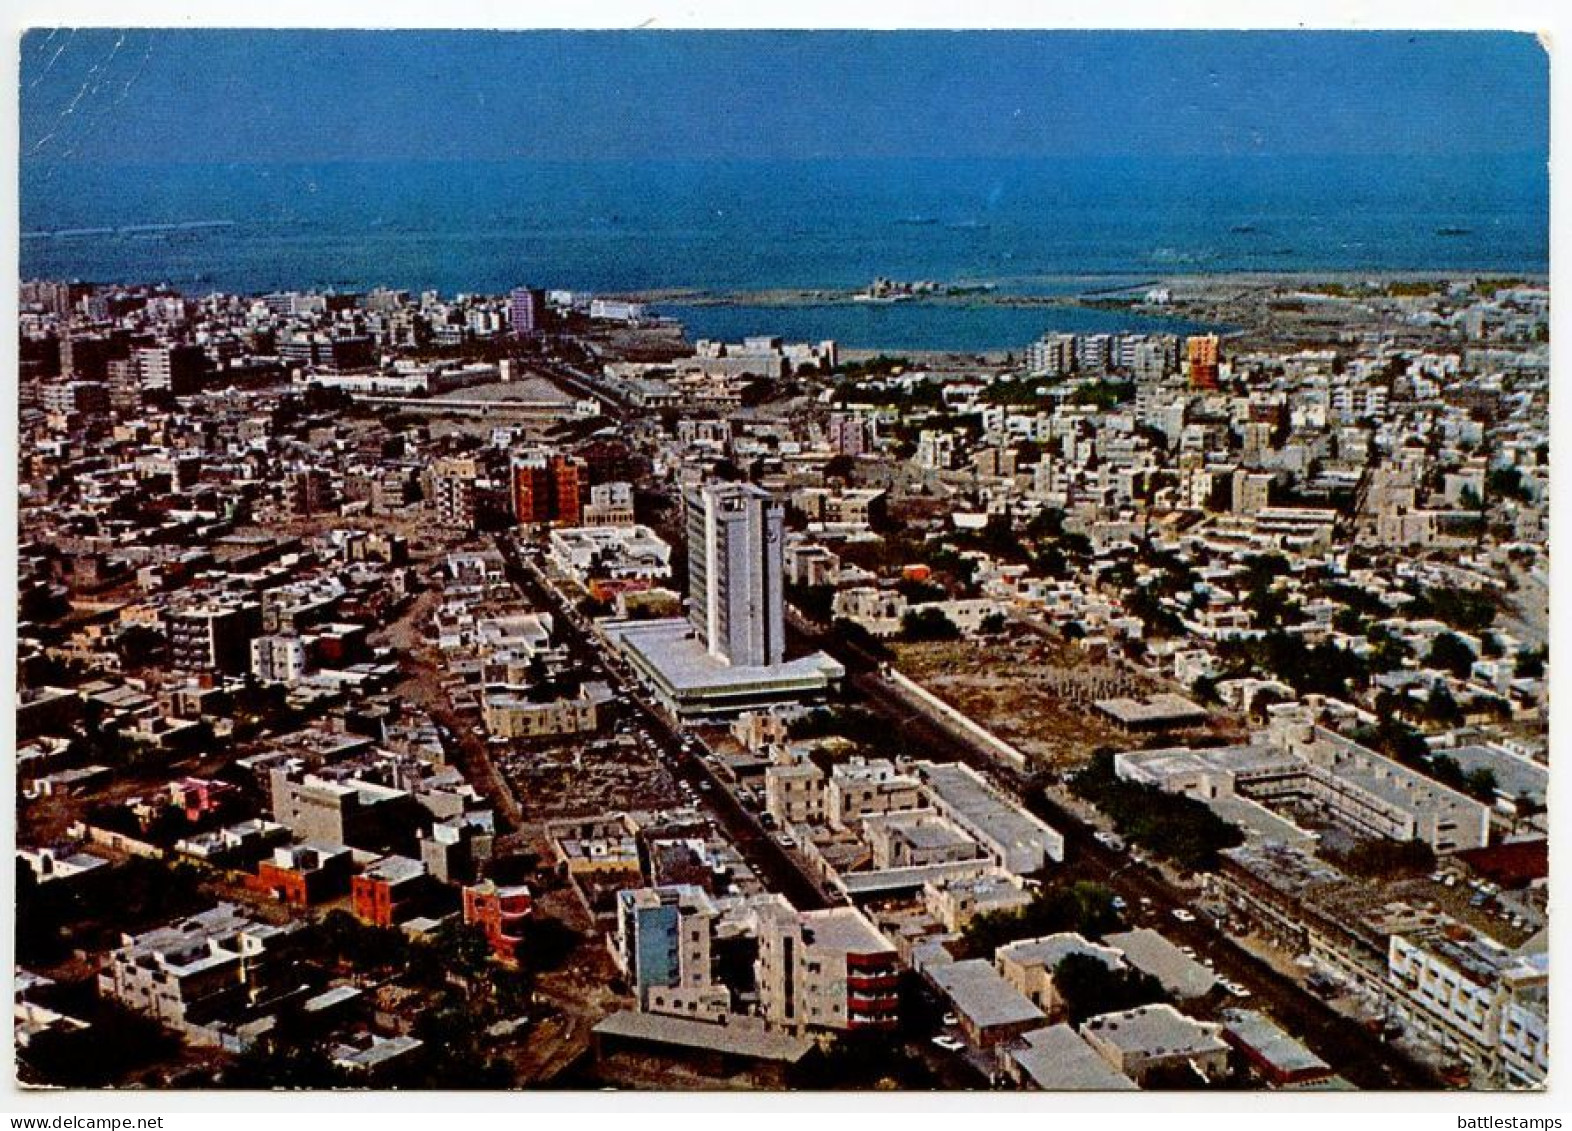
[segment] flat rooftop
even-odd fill
[[[854,900],[917,891],[929,882],[941,882],[952,877],[969,877],[975,875],[988,861],[971,859],[920,866],[885,869],[862,872],[838,872],[836,879],[841,888]]]
[[[1210,798],[1205,802],[1220,818],[1240,828],[1248,834],[1264,840],[1296,846],[1311,851],[1319,839],[1317,835],[1307,831],[1257,802],[1238,796]]]
[[[931,791],[957,814],[998,845],[1010,848],[1035,850],[1052,859],[1063,858],[1063,838],[1057,831],[1022,809],[1010,803],[989,787],[984,780],[964,766],[920,762],[918,768]]]
[[[1331,1073],[1330,1066],[1282,1029],[1265,1014],[1256,1010],[1231,1009],[1223,1011],[1221,1016],[1227,1033],[1231,1034],[1237,1042],[1250,1050],[1273,1069],[1288,1074]]]
[[[1130,965],[1157,979],[1168,992],[1181,999],[1204,996],[1217,982],[1212,971],[1189,957],[1160,933],[1149,928],[1139,928],[1132,931],[1105,936],[1105,943],[1120,950]]]
[[[1226,1044],[1217,1037],[1211,1028],[1195,1021],[1167,1005],[1151,1005],[1090,1018],[1082,1027],[1082,1031],[1106,1040],[1126,1053],[1157,1056],[1194,1055],[1226,1049]]]
[[[995,958],[1000,961],[1006,960],[1025,966],[1042,966],[1051,971],[1065,958],[1072,954],[1080,954],[1099,959],[1106,967],[1115,968],[1124,965],[1122,954],[1111,946],[1097,945],[1076,932],[1064,932],[1052,935],[1016,941],[997,948]]]
[[[1127,727],[1156,727],[1189,725],[1204,722],[1210,717],[1206,709],[1188,699],[1172,693],[1157,693],[1142,699],[1125,697],[1097,700],[1094,706],[1117,723]]]
[[[1068,1025],[1060,1024],[1024,1034],[1025,1047],[1011,1051],[1010,1055],[1025,1077],[1036,1087],[1045,1091],[1131,1091],[1139,1089],[1131,1079],[1113,1068]]]
[[[1046,1019],[1043,1013],[1027,998],[1002,978],[987,960],[973,959],[931,967],[927,974],[962,1015],[977,1029],[982,1030]]]
[[[819,911],[805,912],[800,915],[803,926],[812,933],[813,945],[855,954],[894,952],[891,944],[861,912],[853,908],[839,907]]]
[[[758,1060],[792,1063],[800,1061],[815,1045],[811,1040],[751,1026],[714,1024],[676,1017],[623,1010],[606,1018],[594,1027],[593,1032],[599,1037],[612,1037],[730,1055]]]
[[[604,633],[660,691],[681,708],[725,709],[730,705],[744,706],[757,701],[821,692],[845,676],[845,668],[822,651],[774,666],[733,666],[710,654],[684,618],[608,625]]]
[[[1494,773],[1498,788],[1509,797],[1527,796],[1537,803],[1544,804],[1550,776],[1549,768],[1527,759],[1490,746],[1470,745],[1435,753],[1452,757],[1465,773],[1487,768]]]
[[[1153,750],[1126,751],[1118,755],[1120,762],[1139,767],[1146,775],[1165,778],[1188,773],[1226,773],[1238,776],[1274,771],[1301,762],[1297,758],[1277,747],[1266,744],[1242,744],[1209,748],[1176,747]]]

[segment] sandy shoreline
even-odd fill
[[[1124,276],[1096,275],[1083,276],[1057,275],[1018,277],[985,284],[968,281],[952,285],[968,287],[989,285],[994,289],[923,295],[884,305],[960,307],[975,306],[1079,306],[1091,301],[1121,300],[1160,287],[1189,296],[1242,288],[1302,288],[1323,285],[1347,286],[1371,283],[1384,286],[1402,282],[1427,283],[1469,280],[1521,279],[1541,286],[1548,283],[1547,273],[1457,269],[1385,270],[1363,271],[1168,273]],[[783,307],[861,305],[853,288],[803,288],[728,290],[708,288],[665,288],[624,292],[615,297],[654,305]],[[1068,286],[1085,285],[1062,293],[1044,294],[1011,289],[1023,286]]]

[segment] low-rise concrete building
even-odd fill
[[[1111,970],[1122,969],[1125,965],[1121,952],[1113,947],[1095,944],[1073,931],[1037,938],[1020,940],[998,948],[994,957],[995,965],[1002,977],[1050,1018],[1063,1016],[1065,1005],[1054,984],[1054,973],[1057,966],[1070,955],[1081,955],[1098,960]]]
[[[1138,1091],[1134,1081],[1114,1069],[1068,1025],[1059,1024],[1029,1031],[1021,1037],[1019,1045],[1009,1048],[1004,1061],[1005,1072],[1019,1084],[1044,1091]]]
[[[969,1042],[977,1048],[990,1048],[1046,1024],[1047,1018],[1042,1011],[998,973],[990,963],[982,959],[971,959],[932,966],[925,975],[951,1005]]]
[[[1168,1004],[1157,1004],[1093,1017],[1080,1026],[1080,1034],[1113,1068],[1141,1084],[1158,1071],[1193,1072],[1198,1079],[1217,1080],[1227,1072],[1229,1046],[1219,1037],[1221,1026],[1192,1020]]]

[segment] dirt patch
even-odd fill
[[[1072,647],[1043,640],[1013,639],[1006,641],[968,641],[896,645],[897,666],[906,675],[1050,769],[1065,770],[1084,764],[1099,746],[1129,746],[1128,737],[1095,714],[1089,705],[1092,699],[1116,695],[1145,694],[1155,689],[1151,682],[1118,666],[1088,659]]]

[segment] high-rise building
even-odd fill
[[[512,333],[517,337],[534,337],[542,332],[545,314],[545,293],[543,289],[526,287],[517,287],[509,293],[509,322]]]
[[[1073,372],[1076,367],[1076,337],[1069,334],[1049,334],[1027,346],[1026,359],[1028,372],[1036,376],[1061,376]]]
[[[46,411],[65,414],[74,412],[86,415],[101,415],[107,413],[110,407],[109,387],[103,382],[75,380],[45,383],[39,391],[39,402]]]
[[[842,907],[800,913],[778,895],[758,906],[758,957],[755,968],[761,1014],[773,1025],[791,1029],[854,1030],[894,1028],[899,1018],[899,965],[895,949],[860,909]]]
[[[711,982],[711,932],[716,910],[707,893],[691,884],[619,891],[616,957],[642,1003],[647,990],[657,987],[703,988]]]
[[[872,448],[872,419],[862,414],[834,413],[829,420],[829,444],[837,454],[855,457],[866,453]]]
[[[336,501],[332,476],[321,468],[298,468],[286,472],[282,484],[281,509],[286,516],[296,518],[319,514],[332,510],[336,505]]]
[[[171,667],[181,670],[214,673],[238,674],[246,670],[250,659],[250,640],[258,634],[260,623],[260,607],[254,600],[236,603],[202,605],[166,612],[164,620],[169,643]]]
[[[690,620],[710,655],[731,665],[756,667],[780,665],[784,659],[783,572],[784,507],[765,491],[748,483],[711,483],[687,494]]]
[[[1186,350],[1189,367],[1190,387],[1200,389],[1216,389],[1218,384],[1220,357],[1220,342],[1216,334],[1189,337],[1186,341]]]
[[[514,516],[520,523],[557,522],[565,526],[578,526],[581,518],[579,462],[570,456],[538,454],[516,458],[511,465],[511,497]]]
[[[138,348],[134,353],[144,390],[166,391],[177,396],[193,394],[200,390],[208,364],[207,356],[200,346],[193,345],[164,345]]]

